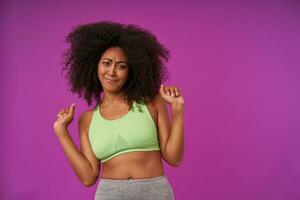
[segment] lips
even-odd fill
[[[116,79],[111,79],[104,77],[105,80],[110,83],[114,83],[118,80]]]

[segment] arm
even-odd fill
[[[182,161],[184,152],[184,118],[183,99],[181,95],[180,101],[173,101],[171,100],[178,97],[171,97],[162,90],[165,90],[161,88],[161,96],[157,94],[156,101],[156,105],[158,112],[158,127],[161,152],[164,159],[170,166],[178,167]],[[172,109],[172,121],[170,126],[167,108],[165,101],[169,102]]]
[[[63,149],[64,152],[73,170],[82,183],[86,186],[90,186],[94,184],[98,177],[100,169],[99,162],[91,152],[90,146],[89,146],[86,128],[87,114],[85,113],[82,114],[79,119],[78,124],[80,135],[80,141],[81,151],[78,150],[71,137],[67,128],[65,121],[68,117],[73,118],[72,113],[73,112],[73,116],[75,111],[71,111],[71,107],[69,113],[65,114],[61,114],[59,119],[54,123],[54,129]]]
[[[172,116],[171,131],[170,136],[167,142],[166,149],[167,154],[173,161],[176,166],[179,166],[183,158],[184,150],[184,115],[183,110],[177,109],[177,107],[176,106],[172,106]]]

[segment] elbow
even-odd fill
[[[167,164],[173,167],[179,167],[181,165],[183,157],[182,159],[181,155],[180,157],[176,156],[169,156],[165,154],[164,154],[163,158],[166,162]]]
[[[85,187],[89,187],[93,186],[96,182],[98,178],[98,177],[99,176],[88,179],[80,181],[82,182],[82,183]]]
[[[181,162],[169,162],[169,165],[173,167],[179,167],[181,164]]]
[[[170,160],[166,160],[169,165],[173,167],[179,167],[181,165],[182,161],[183,160],[174,160],[176,159],[172,160],[168,159]]]
[[[94,185],[94,182],[90,182],[86,181],[84,182],[82,182],[85,187],[90,187]]]

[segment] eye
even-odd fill
[[[109,66],[110,64],[110,62],[104,61],[101,63],[105,66]]]
[[[118,65],[118,68],[121,69],[126,69],[127,67],[127,66],[123,64],[124,65]]]

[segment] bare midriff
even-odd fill
[[[161,155],[160,151],[146,151],[132,152],[121,154],[103,163],[102,162],[102,167],[101,178],[112,179],[139,179],[155,177],[159,176],[164,175],[163,163],[162,162]]]

